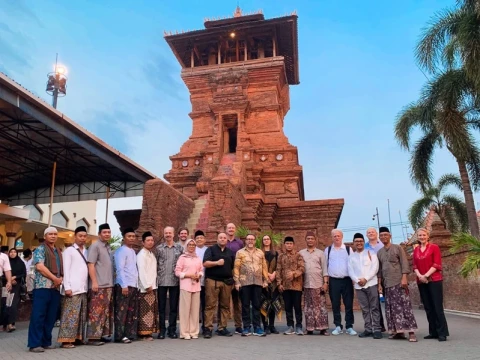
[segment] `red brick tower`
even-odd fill
[[[307,229],[316,230],[326,241],[329,232],[338,222],[343,206],[343,199],[316,201],[304,201],[303,172],[298,160],[297,148],[290,144],[283,130],[285,117],[290,107],[289,86],[299,84],[297,29],[297,17],[295,13],[287,16],[265,20],[263,13],[244,14],[237,8],[232,18],[204,21],[205,29],[174,34],[165,34],[165,38],[182,67],[181,77],[189,89],[192,107],[191,116],[193,123],[192,134],[176,155],[171,156],[172,168],[165,177],[173,187],[194,200],[203,201],[199,207],[194,221],[189,224],[192,228],[202,228],[212,235],[229,221],[247,226],[252,230],[272,229],[302,236]]]

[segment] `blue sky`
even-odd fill
[[[382,223],[388,223],[387,199],[390,199],[392,223],[399,222],[399,210],[405,222],[408,207],[419,195],[411,184],[408,173],[408,154],[400,150],[393,136],[394,118],[402,107],[416,99],[425,78],[414,63],[413,50],[421,30],[435,12],[454,5],[454,0],[350,1],[298,0],[241,0],[238,5],[247,12],[262,9],[267,18],[281,16],[296,10],[299,17],[299,45],[300,85],[291,87],[291,109],[285,120],[285,132],[292,144],[299,147],[299,162],[303,165],[306,199],[345,198],[345,206],[339,227],[350,229],[375,225],[372,216],[378,206]],[[171,164],[168,156],[176,153],[191,133],[190,107],[188,93],[180,78],[180,67],[163,38],[163,30],[190,30],[203,28],[203,17],[231,16],[238,1],[215,1],[81,0],[62,2],[51,0],[0,0],[0,70],[43,98],[50,101],[45,91],[46,74],[52,71],[56,53],[68,69],[68,97],[60,99],[58,109],[101,138],[159,176],[167,172]],[[458,171],[449,153],[438,152],[434,166],[436,176]],[[109,210],[139,207],[142,201],[138,198],[111,202]],[[402,227],[396,225],[392,230],[395,241],[402,240]],[[104,203],[99,201],[99,218],[104,218]],[[346,240],[350,240],[354,232],[346,232]]]

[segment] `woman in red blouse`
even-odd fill
[[[427,339],[438,339],[438,341],[445,341],[449,333],[443,307],[443,289],[442,264],[441,253],[438,245],[429,243],[429,232],[423,228],[417,229],[417,237],[420,245],[414,249],[413,258],[413,268],[417,278],[417,282],[422,302],[423,303],[429,325],[429,334],[423,338]]]

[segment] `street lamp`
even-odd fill
[[[378,207],[376,207],[376,213],[372,215],[372,219],[374,222],[375,218],[377,220],[378,228],[380,228],[380,223],[379,218]]]
[[[61,66],[57,66],[55,63],[55,70],[47,75],[48,80],[46,86],[46,92],[53,97],[52,105],[55,109],[57,106],[57,101],[58,97],[62,97],[66,95],[66,88],[67,78],[65,74],[66,72],[66,68]]]

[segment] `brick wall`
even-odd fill
[[[155,179],[147,182],[144,187],[144,191],[141,216],[139,226],[137,230],[137,236],[141,236],[144,231],[151,231],[156,241],[160,241],[163,235],[163,229],[167,226],[172,226],[176,229],[185,225],[194,207],[194,201],[173,188],[172,186],[159,179]]]

